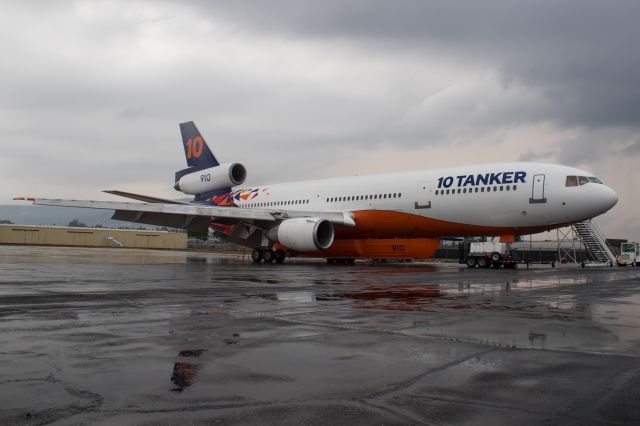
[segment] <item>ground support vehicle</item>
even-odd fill
[[[620,254],[616,257],[616,261],[619,266],[638,266],[640,263],[640,248],[638,243],[633,243],[625,242],[621,244],[621,250]]]
[[[466,263],[469,268],[479,267],[484,268],[494,267],[496,269],[501,267],[510,268],[515,268],[517,264],[510,252],[509,248],[509,244],[497,242],[472,242],[470,245],[470,249],[466,259]]]

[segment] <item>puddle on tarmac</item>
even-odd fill
[[[323,292],[310,290],[300,291],[285,291],[273,293],[244,294],[245,297],[258,297],[280,303],[292,304],[299,303],[331,303],[347,301],[353,302],[353,308],[357,310],[425,311],[438,308],[455,309],[480,309],[525,310],[537,308],[545,308],[560,311],[568,311],[575,310],[577,305],[575,294],[555,293],[542,296],[533,295],[525,300],[506,300],[505,297],[523,292],[532,292],[539,290],[588,285],[590,280],[586,277],[531,280],[510,280],[500,284],[492,284],[463,282],[446,284],[365,284],[357,289],[352,289],[350,285]]]

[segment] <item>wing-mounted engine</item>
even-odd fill
[[[225,188],[229,188],[244,183],[247,175],[246,169],[241,163],[226,163],[217,166],[191,172],[187,169],[181,171],[176,174],[177,179],[174,188],[186,194],[196,195]]]
[[[322,250],[329,248],[333,242],[334,238],[334,228],[332,223],[326,219],[318,218],[295,218],[283,220],[279,225],[270,229],[267,233],[267,237],[274,242],[278,242],[289,249],[301,252],[308,252]]]

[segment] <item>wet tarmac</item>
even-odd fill
[[[316,262],[292,262],[281,265],[254,265],[234,257],[212,254],[112,249],[0,246],[0,425],[9,424],[299,424],[430,424],[447,425],[482,424],[640,424],[640,268],[609,268],[543,267],[513,270],[469,270],[456,265],[390,264],[327,265]]]

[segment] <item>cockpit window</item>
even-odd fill
[[[578,186],[578,183],[577,176],[567,176],[566,181],[566,185],[564,186],[569,187]]]
[[[581,186],[591,182],[599,184],[604,184],[597,178],[592,176],[588,177],[584,176],[567,176],[565,186],[570,187]]]

